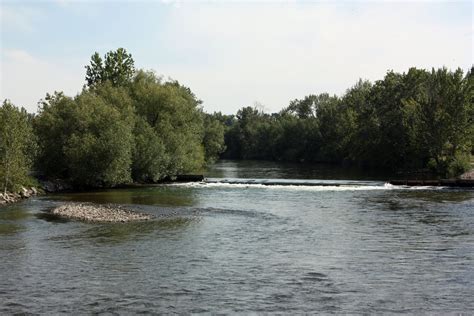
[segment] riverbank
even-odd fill
[[[89,203],[67,203],[55,208],[50,211],[51,214],[65,218],[89,222],[107,222],[111,223],[116,222],[145,221],[153,218],[152,215],[137,212],[125,209],[121,206],[101,205],[97,205]]]
[[[6,192],[0,193],[0,205],[3,205],[17,202],[21,200],[26,199],[32,196],[35,196],[39,194],[39,190],[38,189],[34,187],[28,188],[23,187],[17,192]]]

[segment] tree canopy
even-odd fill
[[[474,113],[473,70],[464,75],[462,70],[451,71],[445,68],[428,70],[412,68],[405,73],[388,72],[383,79],[373,82],[360,80],[340,97],[326,93],[314,94],[290,101],[288,106],[277,113],[269,114],[256,107],[243,107],[235,115],[209,114],[203,112],[200,101],[190,88],[175,80],[164,80],[151,71],[135,70],[133,57],[122,48],[109,52],[102,58],[95,52],[86,68],[86,85],[76,97],[65,96],[61,91],[48,94],[40,101],[38,115],[30,115],[5,100],[0,108],[0,178],[3,190],[14,190],[30,181],[28,176],[32,166],[46,177],[67,179],[79,187],[110,187],[134,181],[149,182],[200,170],[206,165],[220,158],[282,160],[287,161],[353,164],[369,168],[382,168],[393,171],[430,170],[442,176],[455,176],[469,168],[470,157],[474,152]]]
[[[24,108],[20,109],[16,107],[7,100],[5,100],[0,107],[0,179],[1,187],[5,192],[8,190],[14,191],[18,190],[20,186],[29,184],[31,181],[29,177],[30,167],[34,158],[35,144],[31,126],[30,117]]]
[[[247,159],[264,159],[294,161],[305,161],[355,164],[362,167],[381,168],[393,171],[403,171],[427,169],[444,176],[454,176],[469,168],[469,160],[474,144],[474,130],[473,80],[472,70],[465,75],[461,69],[453,71],[443,68],[429,71],[413,68],[404,73],[387,72],[384,78],[373,83],[361,80],[339,97],[324,93],[317,95],[313,94],[290,102],[288,106],[278,113],[270,114],[263,113],[255,108],[245,107],[229,118],[225,136],[227,149],[223,156],[228,158]]]
[[[46,98],[41,102],[39,111],[33,123],[39,142],[39,158],[37,162],[38,169],[48,176],[69,179],[78,186],[109,187],[133,181],[145,182],[154,181],[184,173],[192,172],[203,168],[205,164],[214,161],[224,149],[224,128],[212,117],[207,115],[202,111],[201,104],[192,91],[175,80],[164,81],[153,72],[134,69],[132,56],[122,49],[107,53],[104,62],[96,52],[91,58],[91,65],[86,67],[86,80],[88,84],[79,95],[73,98],[65,96],[61,93],[47,94]]]
[[[94,53],[91,58],[90,65],[85,66],[86,70],[86,81],[88,86],[90,87],[102,82],[109,81],[115,86],[123,86],[130,82],[135,72],[134,61],[131,54],[130,54],[123,48],[119,48],[115,51],[111,51],[107,52],[102,60],[98,52]]]

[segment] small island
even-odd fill
[[[154,217],[149,214],[141,213],[125,209],[121,206],[103,205],[97,205],[90,203],[66,203],[51,210],[50,213],[57,216],[70,219],[88,222],[98,222],[121,223],[135,221],[144,221],[152,219]]]

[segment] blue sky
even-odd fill
[[[259,103],[267,112],[277,111],[288,104],[291,99],[303,97],[308,94],[325,92],[341,94],[360,78],[372,80],[381,79],[388,69],[402,72],[413,66],[424,68],[441,67],[469,69],[473,63],[473,5],[471,1],[404,1],[324,1],[320,2],[298,1],[235,1],[231,2],[161,1],[20,1],[0,0],[1,37],[0,42],[1,64],[0,99],[8,99],[31,112],[36,111],[37,103],[47,92],[60,91],[72,96],[80,91],[84,82],[85,67],[95,50],[102,54],[122,46],[132,53],[137,67],[155,70],[158,74],[175,79],[190,87],[204,103],[204,110],[231,113],[242,107]]]

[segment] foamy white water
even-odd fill
[[[353,181],[338,181],[334,183],[322,180],[293,180],[279,179],[282,181],[275,183],[268,183],[269,180],[255,179],[234,179],[232,180],[215,181],[215,180],[200,182],[181,183],[169,184],[172,186],[186,187],[202,189],[213,188],[244,189],[274,190],[281,191],[361,191],[384,190],[438,190],[445,189],[445,187],[435,186],[396,186],[389,183],[366,181],[360,181],[360,184]],[[248,183],[251,181],[256,183]],[[244,183],[239,183],[240,181]]]

